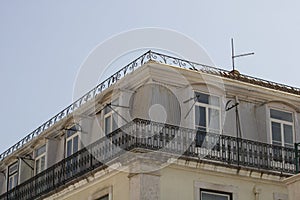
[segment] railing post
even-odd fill
[[[298,150],[298,146],[300,143],[296,143],[294,144],[295,146],[295,161],[296,169],[296,173],[299,173],[299,159]]]
[[[52,173],[52,189],[56,188],[55,187],[55,167],[51,167],[53,168]]]
[[[240,163],[240,144],[239,146],[240,141],[238,140],[240,140],[238,136],[237,138],[237,164],[239,167]]]

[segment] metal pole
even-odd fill
[[[235,70],[234,59],[234,47],[233,38],[231,38],[231,42],[232,52],[232,62],[233,72]]]

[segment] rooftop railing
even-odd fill
[[[8,149],[0,154],[0,161],[1,161],[8,156],[38,136],[44,131],[51,127],[59,121],[75,112],[79,108],[84,104],[93,99],[99,94],[114,84],[119,80],[132,72],[137,68],[143,65],[151,60],[159,63],[171,65],[196,71],[199,71],[224,77],[234,79],[245,82],[262,86],[267,87],[278,90],[292,93],[300,95],[300,89],[282,84],[277,83],[249,76],[238,74],[230,73],[229,71],[206,65],[197,63],[174,57],[151,51],[148,51],[115,73],[88,92],[76,101],[70,105],[43,124]]]
[[[51,194],[84,176],[86,178],[88,174],[104,168],[117,162],[125,166],[124,160],[128,161],[129,160],[140,152],[144,155],[148,152],[154,152],[160,156],[151,159],[164,158],[176,158],[194,160],[200,162],[206,161],[220,164],[229,167],[243,167],[247,169],[267,172],[285,176],[289,176],[296,173],[295,156],[295,152],[293,148],[289,148],[223,135],[203,132],[191,129],[140,119],[136,119],[70,156],[57,163],[5,193],[0,196],[0,200],[7,200],[11,199],[26,200],[38,199]],[[126,155],[125,159],[121,158]]]

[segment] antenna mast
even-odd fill
[[[234,64],[235,58],[240,57],[252,55],[254,55],[254,52],[241,54],[237,55],[235,55],[234,50],[234,42],[232,37],[231,39],[231,51],[232,49],[231,53],[232,57],[231,55],[232,61],[232,67],[234,72],[235,70],[235,62]]]

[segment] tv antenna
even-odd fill
[[[232,53],[232,57],[231,55],[232,59],[232,67],[234,72],[235,70],[235,63],[234,62],[235,58],[240,57],[252,55],[254,55],[254,52],[241,54],[237,55],[235,55],[234,48],[234,42],[232,37],[231,39],[231,43]]]

